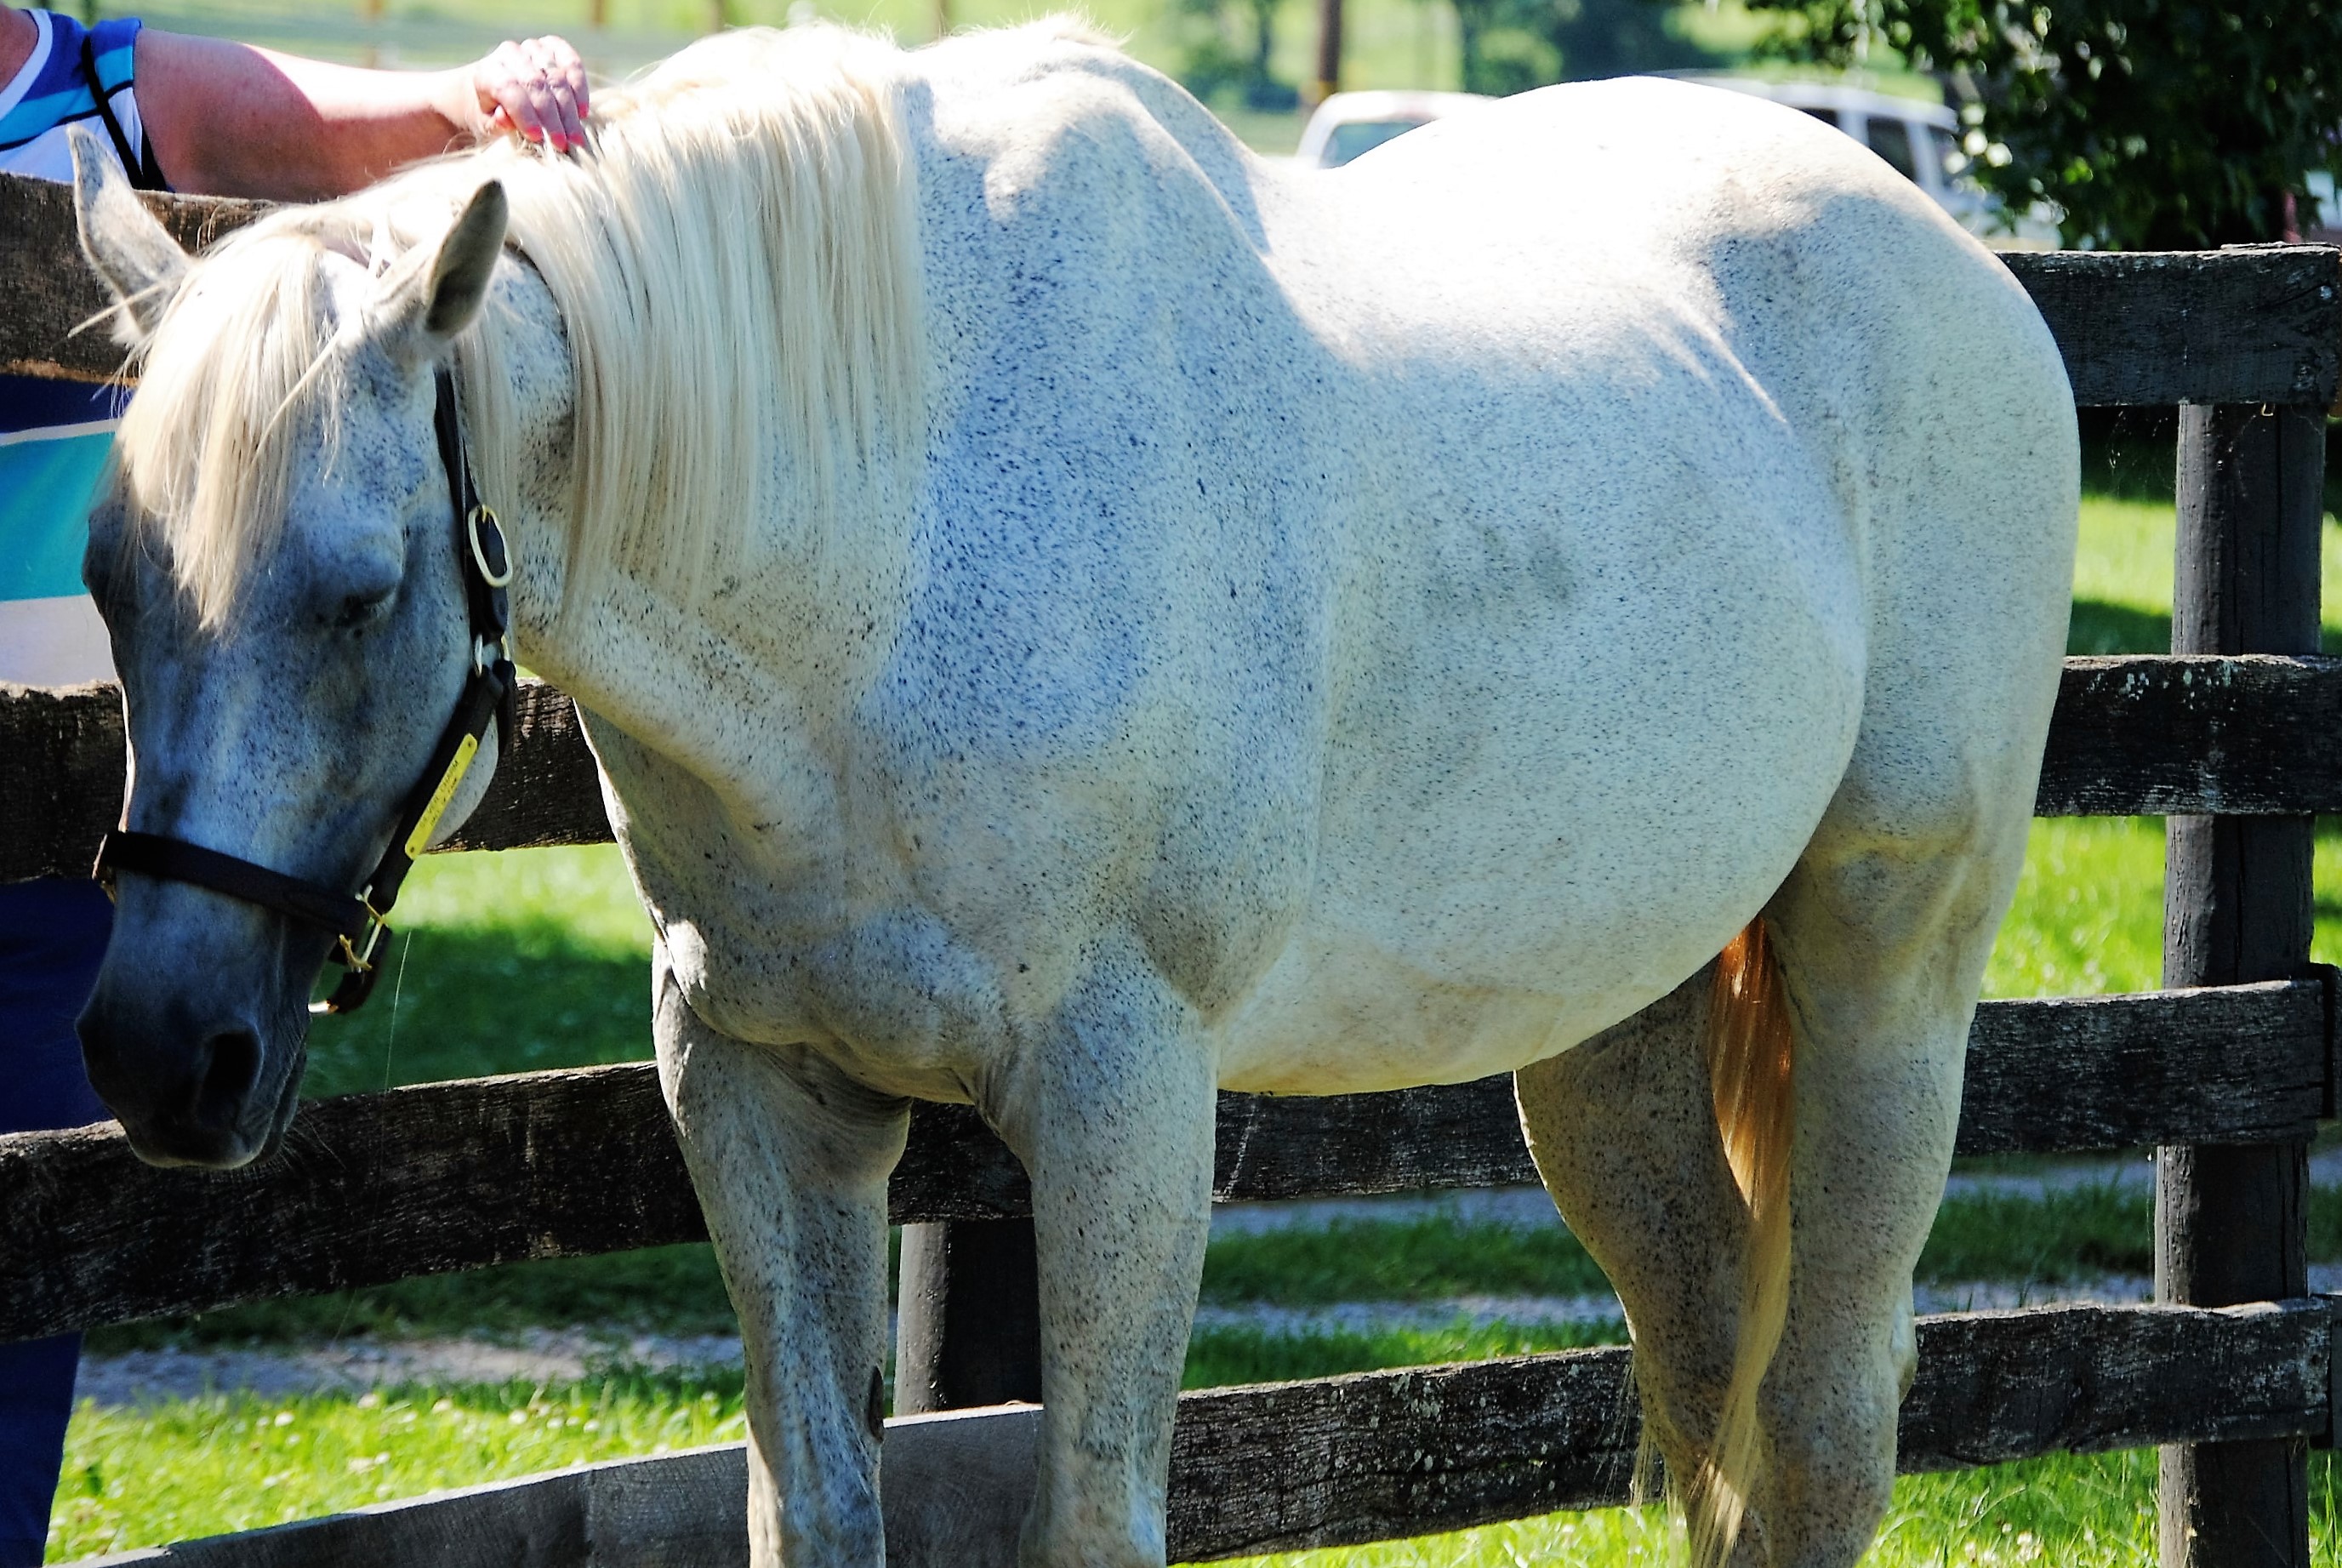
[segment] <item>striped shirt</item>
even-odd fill
[[[0,375],[0,680],[45,685],[113,678],[114,672],[104,626],[82,585],[80,569],[89,509],[106,460],[125,393],[112,387]],[[72,177],[66,127],[88,121],[109,146],[115,145],[84,65],[85,47],[125,142],[151,171],[134,87],[134,42],[141,25],[135,19],[108,20],[87,31],[67,15],[32,11],[39,39],[24,66],[0,88],[0,171],[59,181]]]

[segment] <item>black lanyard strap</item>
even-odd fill
[[[517,680],[508,644],[510,561],[499,521],[477,495],[465,451],[452,378],[443,368],[435,377],[435,428],[450,489],[454,547],[465,589],[471,670],[455,711],[395,820],[390,844],[355,896],[179,839],[119,829],[101,844],[95,875],[109,885],[119,872],[195,884],[266,908],[337,937],[333,960],[347,971],[316,1012],[350,1013],[366,1001],[380,970],[375,959],[389,929],[385,919],[415,857],[424,852],[491,727],[500,734],[499,755],[509,753]]]
[[[134,149],[111,102],[110,95],[96,65],[94,31],[84,31],[79,55],[80,68],[95,101],[95,108],[116,151],[122,168],[136,189],[161,191],[168,189],[152,155],[151,142],[142,132],[141,146]]]

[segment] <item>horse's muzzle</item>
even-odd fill
[[[120,1121],[136,1154],[151,1165],[235,1168],[274,1152],[295,1108],[298,1074],[272,1064],[260,1022],[228,1010],[224,1016],[198,1015],[196,1005],[183,998],[148,1000],[133,996],[105,974],[76,1025],[92,1085]]]

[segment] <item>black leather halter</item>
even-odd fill
[[[109,833],[101,844],[95,874],[108,884],[122,872],[195,884],[266,908],[337,937],[332,959],[347,971],[324,1002],[312,1004],[312,1012],[347,1014],[364,1004],[375,984],[385,918],[415,857],[423,853],[492,724],[499,729],[499,759],[510,755],[516,682],[508,643],[510,562],[498,518],[476,495],[463,441],[452,380],[445,369],[437,372],[435,426],[452,498],[454,543],[468,604],[472,670],[455,712],[396,819],[389,846],[355,896],[176,838],[123,830]]]

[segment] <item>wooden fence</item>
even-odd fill
[[[2009,256],[2053,328],[2084,406],[2182,405],[2178,655],[2068,660],[2037,808],[2043,814],[2170,814],[2167,992],[1984,1005],[1974,1026],[1959,1149],[2065,1153],[2159,1145],[2157,1304],[1955,1314],[1921,1323],[1919,1378],[1902,1413],[1903,1467],[1937,1470],[2062,1452],[2172,1444],[2164,1470],[2166,1563],[2307,1565],[2305,1443],[2327,1440],[2341,1370],[2327,1302],[2306,1292],[2306,1141],[2336,1107],[2335,987],[2308,963],[2310,814],[2342,810],[2342,661],[2317,656],[2317,550],[2325,424],[2342,361],[2342,253],[2314,246],[2197,254]],[[144,1167],[113,1126],[0,1138],[0,1340],[534,1258],[593,1254],[705,1235],[647,1064],[420,1085],[305,1106],[302,1160],[225,1174]],[[1623,1500],[1636,1433],[1625,1350],[1598,1350],[1185,1395],[1174,1449],[1173,1554],[1183,1561],[1368,1541]],[[198,1564],[726,1563],[745,1560],[738,1448],[592,1468],[136,1556]],[[1221,1201],[1484,1186],[1533,1181],[1505,1078],[1456,1086],[1320,1100],[1223,1095],[1215,1196]],[[120,806],[125,752],[117,692],[0,688],[0,880],[82,873]],[[887,1448],[890,1538],[896,1563],[1003,1562],[1031,1444],[1029,1410],[897,1420]],[[0,275],[30,283],[0,311],[0,370],[93,380],[115,368],[115,350],[73,327],[103,304],[79,263],[64,192],[0,176]],[[565,697],[533,684],[491,794],[457,849],[603,842],[610,836],[592,765]],[[1020,1166],[966,1109],[922,1106],[891,1194],[896,1222],[997,1220],[1030,1213]],[[245,206],[157,201],[189,239],[242,222]]]

